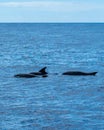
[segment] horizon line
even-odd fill
[[[20,24],[25,23],[23,24],[28,23],[28,24],[31,23],[35,24],[36,23],[36,24],[43,23],[48,23],[46,24],[51,23],[49,24],[54,23],[104,23],[104,22],[4,22],[0,22],[0,24],[7,23],[22,23]]]

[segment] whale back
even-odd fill
[[[96,75],[98,73],[96,72],[89,72],[89,73],[78,71],[70,71],[62,73],[64,75],[86,75],[84,76],[91,75]]]
[[[14,75],[14,77],[19,78],[29,78],[38,77],[36,75],[30,74],[18,74]]]
[[[29,73],[25,74],[27,73],[23,74],[18,74],[14,75],[14,77],[25,78],[30,78],[40,76],[47,77],[47,72],[45,71],[46,67],[43,68],[37,72],[33,72]]]

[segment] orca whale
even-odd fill
[[[97,72],[92,72],[86,73],[88,72],[75,71],[70,71],[62,73],[62,75],[68,75],[81,76],[89,76],[87,75],[92,76],[90,75],[95,76]]]
[[[47,76],[48,73],[45,71],[46,67],[45,67],[40,70],[38,71],[40,72],[33,72],[25,74],[18,74],[14,75],[14,77],[21,78],[31,78],[40,76],[44,77],[48,77]]]

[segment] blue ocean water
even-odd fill
[[[61,24],[51,23],[50,24],[46,23],[25,24],[17,23],[6,24],[1,23],[0,26],[0,130],[104,130],[104,23],[75,23],[71,24],[65,23]],[[28,79],[22,78],[14,78],[13,75],[20,73],[27,73],[40,70],[43,66],[47,66],[47,71],[49,74],[49,76],[45,78],[32,78]],[[62,73],[71,70],[83,71],[87,72],[96,71],[98,72],[96,76],[66,76],[62,75]],[[56,72],[59,75],[55,75]]]

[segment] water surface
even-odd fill
[[[0,129],[3,130],[64,130],[104,130],[104,64],[104,24],[53,24],[0,24],[0,107]],[[50,75],[46,78],[33,78],[29,79],[19,78],[14,78],[13,75],[19,73],[27,73],[40,70],[43,66],[47,66],[47,70]],[[86,71],[84,72],[96,71],[99,73],[95,76],[63,76],[62,73],[69,70]],[[54,73],[58,73],[58,75],[54,75]]]

